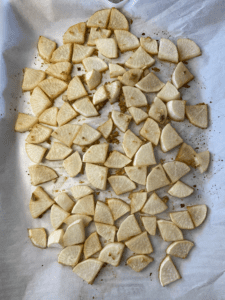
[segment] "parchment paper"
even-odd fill
[[[187,66],[195,76],[189,88],[181,88],[182,97],[190,104],[205,102],[209,105],[210,124],[208,130],[202,130],[189,124],[187,120],[182,124],[172,123],[184,140],[198,151],[209,150],[213,156],[208,172],[202,175],[194,170],[182,180],[191,186],[196,186],[194,194],[184,200],[169,197],[169,211],[185,209],[186,205],[206,203],[208,207],[208,217],[203,225],[190,232],[184,231],[184,237],[193,241],[195,246],[186,260],[172,258],[181,275],[182,279],[166,287],[161,287],[158,278],[158,267],[165,254],[168,243],[162,241],[158,234],[150,238],[154,248],[154,262],[140,273],[136,273],[125,265],[126,258],[131,254],[127,249],[120,266],[116,268],[109,266],[103,268],[92,286],[83,281],[72,272],[71,268],[57,264],[58,249],[49,249],[43,250],[33,247],[27,236],[27,228],[44,227],[52,231],[48,212],[41,219],[33,220],[30,215],[28,206],[32,190],[28,168],[30,162],[25,152],[24,141],[27,134],[16,134],[13,129],[18,111],[30,113],[29,102],[29,93],[22,94],[21,85],[23,76],[22,69],[28,67],[46,69],[46,65],[42,65],[42,60],[37,57],[37,41],[40,34],[57,41],[58,45],[62,45],[62,36],[68,27],[78,22],[85,21],[97,10],[111,6],[108,0],[57,0],[53,1],[47,0],[17,0],[12,1],[2,0],[0,4],[1,39],[0,128],[0,189],[1,193],[0,210],[0,240],[1,270],[0,299],[48,300],[79,299],[122,299],[150,299],[155,300],[174,299],[225,300],[225,258],[225,203],[224,199],[225,189],[225,177],[224,166],[225,156],[224,143],[225,123],[224,119],[225,109],[225,0],[134,0],[126,1],[122,10],[132,23],[131,31],[139,37],[143,35],[158,39],[168,37],[174,41],[181,36],[195,40],[202,50],[202,56],[189,61]],[[53,167],[62,177],[54,184],[44,184],[43,187],[54,197],[62,190],[68,191],[70,195],[69,188],[80,181],[88,182],[85,175],[67,179],[61,163],[43,161]],[[173,64],[157,62],[155,66],[162,71],[156,75],[165,82],[169,79],[174,68]],[[108,103],[101,111],[102,117],[88,120],[94,128],[106,120],[111,107]],[[164,155],[158,149],[157,159],[164,158],[171,160],[178,153],[176,149]],[[116,196],[108,186],[109,191],[98,195],[97,199],[104,201],[105,197]],[[160,189],[159,196],[165,196],[167,189]],[[168,218],[168,212],[159,215],[159,218]],[[55,102],[59,107],[62,103],[62,96]],[[72,74],[83,74],[76,67]],[[154,94],[148,95],[149,103],[154,98]],[[119,198],[129,202],[126,194]],[[75,122],[83,123],[83,118],[79,117]],[[119,61],[132,54],[127,52]],[[131,129],[138,133],[137,128],[132,124]],[[81,148],[73,147],[82,153]],[[180,204],[186,204],[183,209]],[[93,226],[89,232],[94,230]]]

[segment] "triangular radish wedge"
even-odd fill
[[[51,208],[50,218],[52,227],[55,229],[57,229],[61,226],[64,221],[70,214],[57,205],[55,204],[53,204],[53,206]]]
[[[112,104],[116,102],[117,101],[120,94],[121,89],[121,85],[120,81],[117,80],[117,81],[112,82],[105,85],[105,89],[107,94],[107,98],[108,98],[110,103]]]
[[[184,259],[185,259],[194,245],[194,243],[190,241],[186,240],[182,240],[184,241],[176,241],[170,244],[166,250],[166,254],[170,255]]]
[[[77,76],[75,76],[70,82],[68,86],[67,93],[68,100],[71,101],[76,100],[80,98],[88,95],[88,94],[83,85],[79,77]]]
[[[47,95],[51,100],[53,100],[63,93],[67,88],[69,86],[65,82],[59,79],[55,78],[49,78],[40,82],[38,85]]]
[[[57,121],[58,107],[53,107],[46,109],[39,117],[39,122],[45,124],[52,126],[57,126]]]
[[[140,107],[147,106],[147,100],[145,95],[137,88],[128,86],[124,86],[122,89],[124,94],[126,105],[128,108],[133,106],[134,107]]]
[[[102,135],[105,139],[107,139],[111,133],[113,128],[113,121],[110,119],[108,119],[105,123],[101,124],[97,129]]]
[[[141,216],[141,220],[143,224],[146,231],[151,235],[155,235],[156,233],[157,220],[155,216]]]
[[[77,200],[86,196],[95,192],[88,186],[84,185],[79,185],[71,187],[71,191],[74,198]]]
[[[154,150],[151,142],[150,142],[141,146],[137,152],[136,152],[133,163],[134,166],[148,166],[156,164],[156,162],[154,154]]]
[[[164,241],[170,242],[172,241],[183,240],[183,236],[182,232],[173,222],[164,220],[158,220],[157,223],[161,236]]]
[[[29,205],[29,208],[32,218],[37,218],[40,216],[51,207],[54,203],[54,202],[49,196],[43,189],[42,187],[37,187],[33,193],[32,194]]]
[[[128,110],[136,124],[137,125],[138,125],[142,122],[147,119],[148,115],[146,112],[139,108],[134,107],[130,107]]]
[[[53,130],[50,128],[39,124],[35,124],[26,139],[26,142],[33,144],[37,144],[42,143],[48,139],[50,137]]]
[[[48,238],[48,247],[61,248],[63,248],[64,247],[63,242],[64,230],[62,229],[59,229],[52,231]]]
[[[155,55],[158,54],[158,45],[157,40],[152,39],[149,37],[141,37],[140,39],[140,43],[142,47],[145,51],[151,55]]]
[[[134,215],[133,214],[129,216],[121,223],[121,224],[117,233],[117,239],[119,242],[122,241],[130,239],[130,238],[138,235],[142,233],[137,221]]]
[[[85,240],[84,245],[84,251],[83,249],[85,259],[89,258],[90,257],[96,253],[96,252],[101,251],[102,247],[100,242],[99,239],[97,232],[94,232]]]
[[[46,151],[48,149],[41,146],[27,143],[25,145],[25,149],[27,154],[31,161],[37,164],[39,164],[42,160],[44,156]]]
[[[123,143],[122,144],[125,154],[131,159],[135,154],[142,144],[143,143],[131,130],[127,130],[124,135],[123,139]]]
[[[88,181],[96,188],[101,189],[99,190],[104,190],[106,189],[107,177],[108,172],[108,168],[101,166],[96,165],[88,163],[86,163],[86,168],[85,168]]]
[[[52,105],[52,103],[44,92],[38,87],[35,87],[31,95],[30,100],[31,108],[35,116],[39,116],[48,108]]]
[[[193,223],[189,213],[187,212],[189,211],[180,211],[176,212],[170,213],[170,217],[173,223],[174,223],[181,229],[186,229],[191,230],[189,229],[194,229],[195,227]]]
[[[168,191],[168,193],[172,196],[179,198],[184,198],[190,196],[194,191],[194,189],[180,181],[177,181]]]
[[[126,71],[126,69],[121,66],[117,64],[114,64],[110,63],[109,66],[110,78],[115,78],[119,76],[122,76]]]
[[[62,160],[64,159],[71,154],[73,150],[70,148],[58,142],[54,142],[49,151],[46,157],[47,160]]]
[[[209,151],[206,151],[196,154],[195,161],[199,171],[201,172],[199,173],[203,173],[207,171],[210,161],[210,153]]]
[[[105,246],[101,251],[98,259],[103,262],[107,263],[115,267],[117,267],[120,263],[125,246],[123,243],[115,242],[114,243],[110,243]]]
[[[150,72],[150,70],[148,69],[144,69],[143,74],[143,76],[141,77],[143,77],[147,76]]]
[[[81,172],[82,168],[82,161],[80,156],[77,150],[76,152],[71,155],[64,160],[63,162],[63,166],[70,177],[74,177]]]
[[[97,57],[88,57],[84,59],[83,60],[82,62],[87,72],[92,71],[94,68],[97,71],[102,72],[106,71],[108,69],[108,65],[101,59]]]
[[[47,236],[46,232],[44,228],[34,228],[32,229],[28,229],[28,236],[30,239],[33,245],[39,248],[41,248],[43,249],[47,247]]]
[[[131,180],[139,184],[144,185],[146,184],[147,171],[147,167],[145,166],[129,166],[124,168],[126,173]]]
[[[173,84],[172,84],[168,81],[164,87],[162,89],[157,95],[157,97],[161,99],[165,102],[167,102],[171,100],[175,100],[180,99],[180,93]]]
[[[80,125],[72,124],[66,124],[62,126],[61,126],[54,131],[51,135],[53,137],[60,141],[69,147],[71,147],[76,136],[81,127]]]
[[[68,226],[63,237],[63,242],[64,246],[69,246],[83,243],[85,240],[85,229],[82,220],[77,220]]]
[[[98,116],[98,113],[92,102],[90,101],[89,97],[84,97],[74,102],[73,107],[77,112],[86,117],[91,117]]]
[[[103,237],[106,241],[110,242],[114,242],[115,240],[116,228],[115,226],[101,223],[95,222],[95,226],[98,234]]]
[[[63,42],[64,44],[69,43],[71,43],[84,44],[85,40],[86,27],[86,23],[85,22],[81,22],[81,23],[76,24],[68,28],[68,30],[64,33],[63,38]]]
[[[19,113],[16,121],[15,128],[14,128],[16,132],[24,132],[30,130],[34,125],[38,123],[38,118],[33,116],[27,115],[29,114]]]
[[[75,204],[75,202],[69,197],[67,193],[63,192],[62,192],[56,196],[55,199],[54,199],[57,204],[63,209],[68,212],[70,212]]]
[[[102,86],[98,88],[95,93],[93,97],[93,104],[96,105],[108,99],[108,96],[105,86]]]
[[[115,175],[108,178],[108,180],[113,190],[116,194],[116,195],[120,195],[126,193],[135,189],[136,189],[136,187],[135,183],[128,178],[129,177],[123,176],[119,176]]]
[[[73,142],[75,144],[81,146],[85,146],[93,143],[98,140],[101,136],[101,133],[96,130],[88,125],[89,124],[83,124],[80,129]]]
[[[56,172],[51,168],[43,165],[33,165],[29,167],[29,171],[31,178],[31,184],[35,186],[52,180],[57,178],[58,176]]]
[[[94,49],[95,48],[84,45],[74,44],[73,47],[73,51],[72,60],[73,64],[76,64],[81,63],[83,59],[88,57],[92,55],[94,51]]]
[[[135,84],[135,86],[144,92],[147,93],[153,92],[157,92],[161,90],[165,85],[152,71],[151,73],[150,73],[139,81],[139,82]]]
[[[160,136],[160,130],[159,126],[153,119],[149,118],[147,118],[143,126],[140,131],[140,135],[144,137],[146,139],[152,143],[156,146],[158,145]]]
[[[117,58],[118,56],[118,51],[117,44],[114,38],[101,38],[96,40],[96,46],[99,52],[104,56],[108,58]]]
[[[155,62],[155,60],[141,47],[139,47],[133,54],[125,63],[125,66],[129,68],[133,68],[143,69],[151,67]]]
[[[130,206],[125,202],[119,199],[115,198],[109,198],[111,199],[107,199],[107,203],[112,213],[112,214],[114,221],[118,219],[122,216],[126,214],[126,213],[130,211]]]
[[[190,81],[194,78],[193,74],[190,73],[190,72],[181,61],[176,67],[172,75],[172,82],[177,89],[181,88],[184,85]]]
[[[197,46],[195,42],[189,39],[178,39],[177,41],[177,45],[179,56],[179,60],[181,61],[185,61],[190,59],[201,55],[201,51],[199,47]]]
[[[139,235],[132,238],[126,242],[125,243],[125,244],[130,250],[136,254],[149,254],[153,252],[153,248],[147,234],[147,232],[144,232]]]
[[[208,127],[208,108],[207,104],[196,104],[198,105],[186,106],[186,115],[190,123],[200,128],[205,129]]]
[[[123,74],[123,75],[121,79],[122,84],[127,86],[131,86],[134,87],[137,82],[138,84],[139,79],[140,79],[143,72],[143,70],[141,69],[131,69],[127,71]]]
[[[89,284],[91,284],[93,283],[95,278],[101,269],[103,265],[103,262],[102,262],[97,259],[90,258],[77,264],[73,270],[74,274],[75,273]]]
[[[111,116],[114,123],[120,130],[120,131],[125,132],[128,128],[130,122],[132,118],[131,116],[120,112],[121,111],[117,111],[113,110]]]
[[[57,46],[57,44],[49,39],[43,36],[40,36],[38,42],[38,51],[41,58],[47,62],[49,62],[51,58],[53,53]]]
[[[92,71],[87,72],[85,76],[85,80],[89,89],[89,90],[93,90],[94,89],[101,83],[102,75],[99,71],[94,70],[90,70]]]
[[[64,220],[64,223],[67,225],[69,225],[76,221],[80,219],[83,221],[84,227],[87,227],[92,220],[92,217],[85,215],[77,214],[73,214],[75,215],[71,215]]]
[[[118,45],[119,48],[122,53],[124,52],[133,50],[138,48],[140,44],[139,45],[139,41],[137,37],[128,31],[124,30],[115,30],[114,32]]]
[[[167,108],[165,104],[162,100],[157,97],[155,97],[153,102],[150,108],[148,113],[150,117],[156,121],[161,124],[165,123],[165,122],[167,118]]]
[[[39,83],[45,79],[46,75],[44,71],[32,69],[33,68],[25,68],[24,76],[22,86],[22,90],[25,91],[29,91],[34,89]]]
[[[111,30],[98,28],[94,28],[92,27],[90,31],[90,32],[87,43],[88,46],[95,46],[96,44],[96,40],[100,38],[108,38],[111,34]]]
[[[142,213],[146,213],[148,214],[153,215],[161,213],[167,209],[168,207],[158,196],[158,195],[154,192],[149,198],[145,204],[141,211]]]
[[[179,145],[183,142],[183,140],[178,134],[174,128],[169,124],[167,124],[163,129],[160,138],[161,149],[163,152],[167,152],[171,150]]]
[[[158,58],[161,60],[167,61],[175,63],[178,63],[178,53],[176,45],[171,41],[169,39],[161,38],[160,41],[159,45]]]
[[[145,203],[147,199],[147,193],[145,192],[134,192],[129,195],[129,197],[131,201],[130,205],[131,209],[131,214],[133,214],[141,210]]]
[[[193,206],[187,206],[187,209],[195,226],[196,227],[200,226],[204,221],[206,217],[207,213],[207,206],[205,205],[195,205]]]
[[[117,151],[118,150],[113,150],[109,155],[104,165],[109,168],[116,168],[120,169],[124,167],[131,162],[131,160],[123,154]]]
[[[150,192],[168,185],[170,184],[170,182],[167,177],[165,172],[161,164],[160,164],[153,168],[152,169],[147,177],[146,188],[148,193],[149,192]]]
[[[171,256],[166,256],[166,257],[161,263],[159,269],[159,279],[162,286],[165,286],[181,278],[180,274],[179,273],[173,263],[170,257]]]
[[[167,108],[168,114],[171,119],[175,121],[184,121],[185,115],[185,109],[186,101],[180,100],[172,100],[168,102],[167,103]]]
[[[54,63],[63,62],[70,62],[73,50],[73,44],[71,43],[67,43],[69,44],[65,44],[59,47],[52,53],[52,58],[51,56],[50,62]]]
[[[101,143],[103,144],[94,145],[89,148],[85,153],[83,156],[83,162],[98,164],[103,164],[105,163],[108,151],[109,144],[107,143]]]
[[[186,144],[187,143],[182,143],[182,144],[179,150],[175,160],[178,161],[183,162],[192,167],[195,168],[199,164],[196,162],[196,158],[197,154],[191,146]]]
[[[135,272],[139,272],[141,271],[149,265],[153,260],[154,259],[146,255],[135,255],[128,258],[126,262],[128,266],[132,268]]]
[[[100,223],[111,225],[115,224],[114,223],[114,221],[111,210],[110,209],[106,204],[101,201],[97,201],[94,216],[94,221]]]
[[[74,246],[69,246],[63,249],[58,256],[58,263],[60,263],[60,264],[72,267],[75,267],[78,263],[80,259],[82,253],[83,247],[83,245],[72,245]]]
[[[104,9],[96,12],[88,19],[87,23],[87,27],[102,28],[106,28],[108,24],[110,16],[111,9]]]
[[[117,30],[124,30],[128,31],[129,29],[129,24],[126,18],[120,11],[113,7],[111,10],[110,18],[109,20],[108,29]]]
[[[171,180],[172,183],[174,183],[180,179],[180,178],[184,176],[190,171],[190,167],[185,164],[185,163],[177,161],[171,161],[173,162],[168,162],[163,164],[163,167],[166,172],[168,176]]]
[[[51,76],[55,77],[61,80],[67,81],[70,77],[70,76],[72,69],[73,65],[69,62],[57,62],[59,63],[52,64],[51,63],[45,71],[46,73],[47,74]]]
[[[61,107],[58,113],[57,117],[57,121],[59,125],[60,126],[64,125],[76,117],[77,117],[78,114],[68,102],[65,102]]]
[[[95,205],[94,200],[94,196],[91,194],[92,195],[88,195],[78,200],[74,207],[73,208],[72,213],[75,214],[87,215],[94,216]]]

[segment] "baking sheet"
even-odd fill
[[[190,232],[184,231],[184,237],[193,241],[195,246],[186,260],[172,258],[183,279],[162,288],[157,278],[159,264],[164,256],[168,243],[162,241],[158,234],[150,238],[154,248],[154,262],[139,274],[134,272],[124,264],[130,253],[126,250],[121,265],[116,268],[109,266],[104,267],[92,286],[88,285],[73,273],[69,267],[63,267],[57,263],[58,249],[43,250],[33,247],[27,236],[27,227],[45,227],[51,232],[48,212],[39,220],[34,220],[30,217],[28,206],[31,193],[34,189],[30,184],[30,178],[28,170],[29,161],[24,150],[24,140],[27,134],[15,134],[13,129],[18,111],[29,112],[29,93],[22,94],[21,87],[24,67],[45,68],[37,54],[36,44],[40,34],[54,39],[61,46],[62,36],[68,27],[78,22],[85,21],[97,10],[111,6],[107,0],[95,0],[91,1],[79,0],[74,1],[26,0],[12,1],[2,0],[0,4],[1,45],[0,124],[0,227],[0,252],[1,258],[0,291],[1,299],[49,300],[76,299],[151,299],[157,300],[170,299],[189,299],[210,300],[225,299],[225,262],[224,258],[225,248],[224,229],[225,225],[224,176],[224,164],[225,158],[224,141],[225,87],[224,83],[225,73],[225,2],[221,0],[185,0],[179,1],[134,0],[126,1],[122,10],[132,22],[131,31],[139,37],[143,35],[158,39],[168,37],[174,41],[180,37],[188,37],[197,42],[203,52],[202,56],[188,61],[188,67],[195,76],[189,88],[182,88],[181,93],[184,100],[191,104],[204,102],[210,105],[210,127],[206,130],[199,129],[186,122],[182,125],[172,122],[174,126],[186,142],[201,151],[208,149],[212,154],[212,160],[208,172],[202,175],[195,171],[185,177],[184,182],[192,186],[196,185],[195,193],[182,201],[170,197],[169,210],[182,210],[181,205],[207,204],[209,210],[206,222],[198,228]],[[61,176],[55,184],[42,184],[54,198],[61,191],[69,188],[80,181],[87,182],[85,175],[67,179],[60,162],[47,163],[54,167]],[[173,64],[157,62],[156,66],[162,71],[156,75],[164,81],[168,80],[174,68]],[[104,122],[111,107],[107,104],[102,110],[102,118],[87,120],[95,127]],[[175,157],[177,149],[164,156],[159,149],[157,156],[158,161],[162,158],[171,159]],[[99,194],[98,199],[103,200],[114,195],[109,188],[109,192]],[[160,196],[166,195],[166,188],[159,191]],[[168,212],[158,216],[168,219]],[[60,96],[55,105],[61,105],[62,101]],[[119,198],[130,202],[126,195]],[[74,74],[79,74],[78,70],[74,67]],[[150,103],[154,95],[148,96]],[[74,147],[82,154],[82,149]],[[131,125],[132,131],[136,127]]]

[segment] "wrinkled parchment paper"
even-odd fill
[[[124,1],[122,10],[132,23],[131,31],[139,37],[143,35],[158,39],[168,37],[174,41],[181,36],[193,39],[201,47],[203,55],[189,61],[187,66],[196,78],[189,84],[190,88],[181,88],[182,97],[190,104],[205,102],[210,106],[209,111],[210,121],[208,130],[202,130],[189,124],[187,119],[184,124],[172,123],[186,142],[193,146],[198,151],[209,150],[212,154],[212,160],[208,172],[202,175],[197,171],[193,171],[181,180],[196,188],[193,195],[183,200],[170,197],[168,211],[185,209],[186,205],[206,203],[208,207],[208,217],[203,225],[192,231],[184,231],[184,237],[194,242],[195,246],[186,260],[172,258],[183,279],[163,288],[158,281],[158,267],[165,254],[168,244],[157,235],[150,238],[154,248],[154,262],[140,273],[136,273],[124,264],[131,253],[126,250],[119,268],[108,266],[104,267],[92,286],[88,285],[72,272],[71,268],[57,264],[58,249],[51,248],[44,250],[33,247],[27,236],[27,228],[36,227],[46,227],[48,232],[52,231],[48,212],[41,219],[33,220],[30,215],[28,206],[32,190],[28,168],[30,162],[25,152],[24,141],[27,134],[16,134],[13,129],[18,111],[30,113],[29,102],[29,93],[21,94],[22,68],[27,67],[46,69],[46,65],[42,65],[42,60],[37,57],[37,41],[40,34],[53,39],[61,46],[62,36],[68,27],[78,22],[85,21],[97,10],[111,6],[108,0],[54,0],[17,0],[12,1],[2,0],[0,4],[1,39],[0,128],[0,190],[1,194],[0,209],[0,239],[1,271],[0,298],[5,300],[14,299],[34,300],[93,299],[133,299],[151,300],[177,299],[220,300],[225,299],[225,234],[225,174],[224,170],[225,154],[224,146],[225,128],[224,116],[225,112],[225,0],[136,0]],[[61,162],[43,162],[51,166],[61,175],[55,184],[43,184],[44,188],[54,197],[62,190],[69,192],[69,188],[80,181],[88,182],[85,175],[67,179]],[[155,66],[162,71],[156,75],[165,82],[169,79],[174,68],[173,64],[157,62]],[[106,120],[111,107],[108,103],[101,111],[102,117],[88,120],[94,128]],[[171,160],[178,153],[176,149],[164,155],[158,150],[157,159],[164,158]],[[105,197],[116,196],[110,188],[108,192],[98,194],[97,198],[104,201]],[[160,189],[159,196],[165,196],[167,189]],[[83,67],[79,72],[75,66],[73,74],[82,74]],[[62,96],[55,102],[59,107],[62,103]],[[127,194],[120,197],[129,203]],[[154,97],[152,93],[148,97],[150,104]],[[84,118],[80,117],[74,121],[82,123]],[[126,53],[118,62],[132,54]],[[167,212],[158,216],[168,218]],[[134,125],[130,128],[138,133]],[[73,147],[81,153],[81,148]],[[89,232],[96,230],[92,226]],[[119,106],[114,104],[115,109]]]

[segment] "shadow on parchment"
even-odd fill
[[[4,77],[6,84],[3,93],[3,98],[1,104],[2,115],[0,121],[0,189],[1,193],[0,212],[0,227],[1,233],[0,237],[1,265],[1,295],[2,299],[21,299],[26,289],[25,285],[28,280],[26,281],[25,266],[19,266],[20,259],[22,254],[24,245],[27,241],[27,231],[26,220],[23,209],[24,202],[29,203],[24,198],[23,187],[19,181],[20,173],[18,161],[18,150],[16,137],[17,133],[13,130],[18,113],[17,108],[18,108],[19,94],[21,94],[21,87],[23,75],[22,70],[26,65],[28,61],[28,53],[33,47],[34,40],[36,37],[32,29],[23,17],[22,18],[16,7],[8,3],[5,17],[7,21],[4,23],[5,41],[3,55],[3,63],[5,66],[5,72]]]

